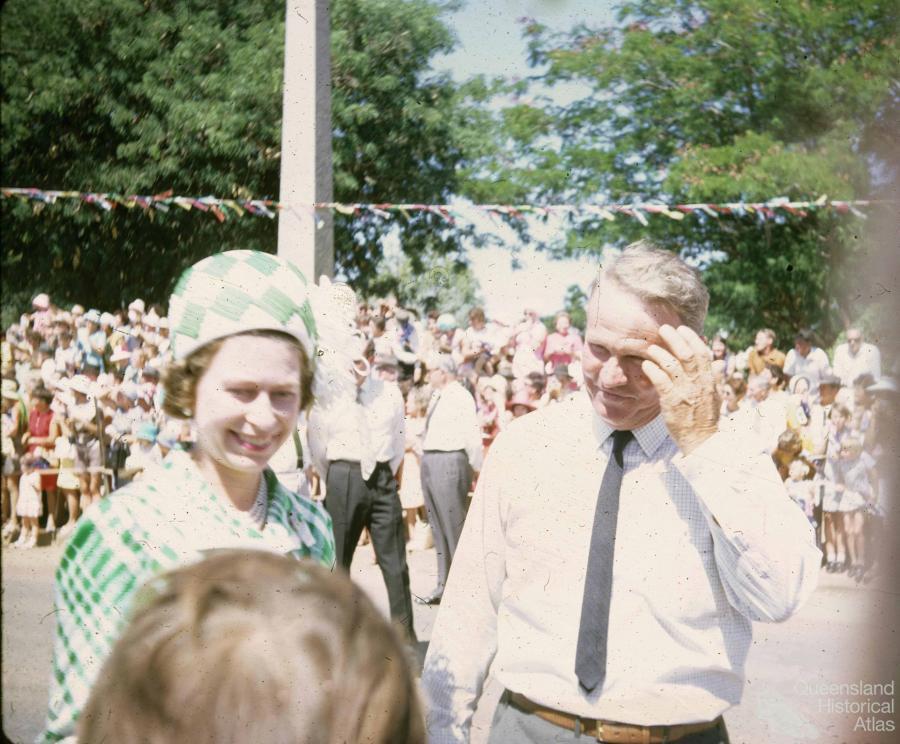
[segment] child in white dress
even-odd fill
[[[420,464],[422,453],[422,440],[424,435],[428,397],[420,394],[419,388],[412,388],[408,394],[406,404],[406,443],[399,494],[404,514],[408,550],[424,549],[425,533],[428,525],[421,521],[421,515],[424,509],[424,495],[422,490]]]
[[[39,449],[23,456],[21,462],[22,474],[19,481],[19,497],[17,505],[17,513],[22,524],[22,529],[18,540],[14,543],[14,547],[27,549],[34,548],[37,544],[39,527],[38,520],[42,514],[41,477],[40,470],[36,466],[41,450]]]

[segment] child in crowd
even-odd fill
[[[848,408],[841,404],[835,403],[832,407],[829,415],[829,419],[827,453],[828,459],[833,461],[839,459],[839,453],[843,440],[852,434],[852,423],[851,414]]]
[[[104,665],[79,723],[79,743],[99,742],[172,744],[199,743],[366,742],[370,744],[417,744],[425,742],[424,721],[411,668],[400,637],[350,578],[317,565],[260,551],[222,550],[203,561],[152,580],[137,598],[135,615]]]
[[[802,454],[802,444],[800,436],[789,428],[779,435],[776,448],[772,453],[772,457],[781,478],[786,481],[789,476],[789,471],[792,465],[799,462],[804,468],[804,478],[811,478],[814,473],[814,467]]]
[[[874,462],[871,456],[863,451],[862,439],[856,434],[845,438],[841,445],[839,460],[831,463],[833,471],[834,488],[837,496],[847,548],[848,575],[858,581],[863,578],[866,563],[864,530],[867,507],[876,502]]]
[[[125,461],[125,471],[136,471],[132,477],[138,479],[146,469],[153,466],[162,464],[162,454],[156,442],[159,430],[153,422],[145,421],[137,426],[134,436],[134,442],[130,448],[130,452]]]
[[[807,479],[809,475],[809,467],[803,460],[795,460],[789,464],[788,473],[788,479],[785,483],[788,494],[803,510],[810,522],[815,527],[814,511],[815,501],[814,482]]]
[[[405,450],[399,494],[404,514],[408,550],[426,549],[428,540],[428,527],[422,519],[424,511],[424,495],[422,490],[420,465],[422,453],[422,443],[426,422],[426,413],[429,401],[428,388],[413,387],[408,394],[406,402],[406,433]]]
[[[31,549],[37,546],[39,527],[38,519],[42,516],[43,510],[41,491],[41,473],[39,467],[42,458],[43,450],[39,448],[24,455],[21,459],[21,476],[19,482],[19,494],[17,506],[17,513],[22,526],[19,538],[13,545],[17,548]]]
[[[80,483],[74,469],[75,457],[75,447],[68,436],[59,436],[55,442],[53,460],[57,463],[59,470],[57,485],[60,495],[65,501],[68,511],[68,520],[60,529],[57,535],[58,539],[65,539],[74,530],[76,522],[80,515]],[[64,426],[64,434],[67,432]]]

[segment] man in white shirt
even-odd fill
[[[789,378],[795,375],[804,375],[810,382],[810,394],[814,401],[818,401],[818,390],[821,379],[831,372],[831,368],[827,355],[821,348],[815,347],[812,343],[812,333],[807,330],[799,330],[795,336],[794,348],[788,351],[783,368],[784,374]]]
[[[366,375],[357,374],[358,391],[356,400],[350,399],[329,409],[327,416],[314,406],[309,418],[308,439],[311,458],[318,473],[324,477],[326,486],[325,505],[332,518],[337,560],[346,570],[350,569],[357,544],[364,527],[368,528],[377,559],[387,588],[391,617],[403,630],[411,643],[416,643],[406,551],[402,509],[398,493],[397,475],[405,453],[405,409],[402,396],[396,384],[381,379],[374,373]],[[371,370],[374,357],[374,345],[370,341],[365,352]]]
[[[873,381],[881,378],[881,357],[879,349],[873,344],[863,342],[861,329],[851,327],[847,332],[847,341],[835,347],[833,370],[834,374],[839,377],[843,386],[849,388],[853,386],[855,380],[863,374],[871,374]]]
[[[482,458],[482,438],[473,396],[456,381],[457,367],[450,354],[436,354],[430,361],[429,381],[434,391],[426,415],[421,472],[423,494],[434,538],[438,564],[437,586],[427,596],[415,598],[420,604],[433,605],[440,604],[452,560],[466,519],[468,494],[474,475],[480,470]]]
[[[676,741],[682,744],[710,744],[728,741],[721,714],[740,701],[746,655],[751,644],[751,621],[780,621],[791,615],[814,588],[821,558],[809,523],[788,497],[769,456],[747,449],[738,436],[717,431],[718,404],[708,351],[700,337],[709,297],[696,272],[672,254],[638,242],[604,268],[590,299],[582,362],[586,393],[516,420],[494,441],[481,476],[432,636],[422,681],[430,702],[428,725],[431,744],[468,741],[472,715],[488,669],[506,689],[494,717],[489,742]]]

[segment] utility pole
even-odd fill
[[[278,217],[278,255],[294,262],[313,283],[322,275],[334,276],[333,218],[330,210],[313,211],[313,203],[332,201],[333,189],[331,129],[330,29],[329,5],[326,0],[286,0],[285,46],[280,191],[279,201],[283,204]]]

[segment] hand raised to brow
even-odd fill
[[[687,454],[695,449],[718,430],[720,404],[711,367],[711,353],[702,340],[693,330],[685,326],[680,326],[676,329],[664,323],[659,329],[659,333],[667,348],[656,344],[651,345],[646,352],[649,357],[642,362],[642,370],[654,386],[660,398],[660,405],[669,431],[682,453]]]

